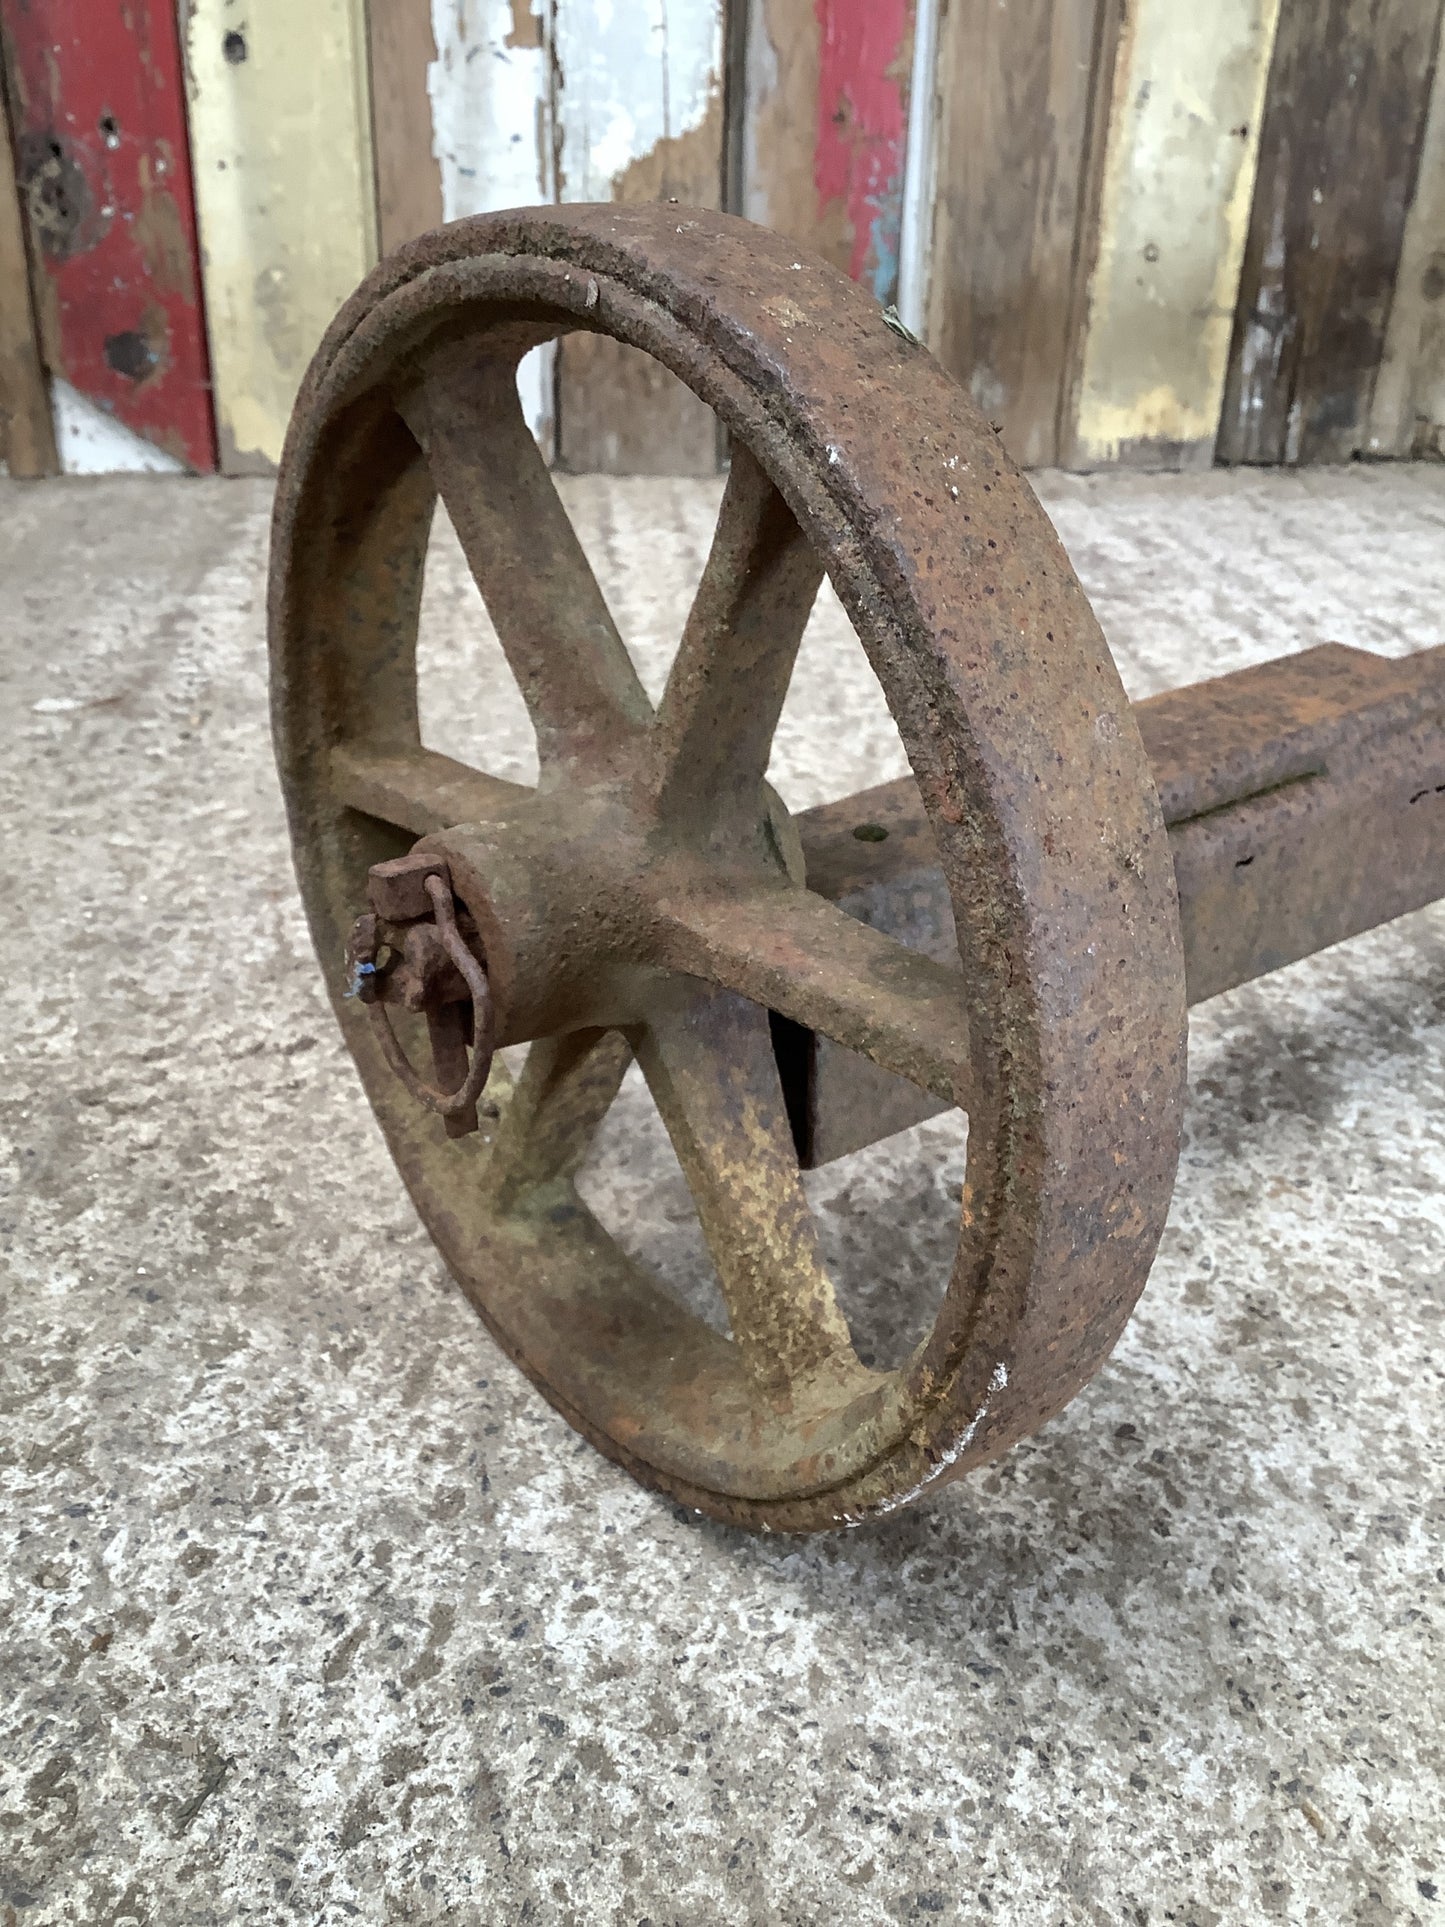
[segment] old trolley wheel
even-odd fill
[[[727,217],[670,207],[527,210],[454,223],[386,259],[338,316],[309,370],[290,429],[275,511],[271,595],[275,731],[302,890],[345,1035],[418,1211],[496,1338],[575,1427],[640,1479],[722,1520],[769,1529],[818,1529],[890,1510],[1028,1434],[1080,1388],[1114,1344],[1145,1279],[1163,1224],[1178,1148],[1185,998],[1174,881],[1159,806],[1127,700],[1087,601],[1038,503],[957,386],[853,284],[776,236]],[[734,448],[716,533],[662,702],[653,713],[520,412],[514,371],[527,348],[579,328],[645,349],[713,407]],[[971,1124],[957,1258],[932,1331],[900,1370],[878,1373],[859,1362],[820,1259],[769,1045],[771,1009],[964,1106]],[[956,908],[961,968],[943,968],[852,919],[805,887],[786,813],[762,783],[797,644],[824,569],[869,654],[918,780]],[[532,1041],[525,1068],[484,1133],[457,1139],[392,1076],[366,1012],[344,998],[341,956],[373,865],[416,840],[443,861],[485,956],[500,1045]],[[414,644],[434,494],[444,500],[535,725],[542,774],[535,792],[488,777],[420,746]],[[731,1318],[731,1340],[683,1309],[611,1240],[573,1188],[573,1172],[635,1053],[689,1181]]]

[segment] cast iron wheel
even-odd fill
[[[1184,984],[1174,879],[1157,797],[1131,713],[1094,617],[1042,509],[958,387],[851,282],[772,234],[725,216],[661,206],[523,210],[454,223],[387,258],[340,313],[312,363],[292,420],[275,506],[270,607],[274,726],[301,888],[343,1031],[417,1209],[495,1337],[574,1426],[643,1481],[717,1518],[760,1529],[812,1530],[891,1510],[1028,1434],[1079,1390],[1113,1345],[1144,1282],[1164,1221],[1177,1153],[1184,1060]],[[613,335],[654,355],[716,410],[734,449],[716,534],[663,700],[653,713],[522,416],[514,371],[528,347],[577,328]],[[965,1107],[971,1122],[958,1254],[932,1331],[898,1371],[862,1366],[818,1255],[769,1042],[769,1009],[827,1035]],[[854,921],[805,887],[788,815],[762,781],[800,636],[824,569],[864,644],[916,773],[954,901],[962,967],[945,969]],[[457,1140],[394,1079],[364,1013],[343,998],[341,958],[372,865],[417,840],[442,857],[484,949],[500,1044],[533,1044],[485,1133]],[[414,648],[424,560],[439,490],[536,726],[541,780],[525,791],[422,748]],[[615,1244],[580,1199],[571,1177],[635,1053],[689,1181],[729,1310],[732,1339],[685,1311]]]

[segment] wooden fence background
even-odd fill
[[[299,375],[334,309],[381,251],[445,218],[525,202],[666,197],[733,208],[821,251],[898,308],[966,384],[1024,464],[1082,467],[1311,462],[1445,454],[1445,99],[1440,0],[245,0],[0,0],[0,454],[14,474],[115,465],[263,470],[275,461]],[[523,382],[533,424],[560,464],[575,469],[709,473],[719,460],[713,421],[668,375],[609,341],[578,336],[530,359]]]

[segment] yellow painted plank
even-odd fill
[[[294,394],[311,355],[330,319],[377,257],[376,218],[363,0],[250,0],[243,10],[223,0],[191,0],[186,32],[191,137],[222,469],[231,472],[263,471],[278,459]]]
[[[1061,440],[1068,465],[1197,466],[1211,462],[1228,365],[1236,297],[1250,218],[1262,112],[1280,0],[1140,0],[1125,10],[1118,41],[1094,257],[1075,365],[1077,372]]]
[[[1437,59],[1414,196],[1407,220],[1381,366],[1377,377],[1370,420],[1369,452],[1373,455],[1407,457],[1445,456],[1445,30],[1443,26],[1441,54]]]

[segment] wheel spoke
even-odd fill
[[[558,765],[603,766],[650,721],[651,707],[523,413],[512,366],[481,358],[461,343],[432,362],[424,384],[401,400],[402,412],[420,444],[521,691],[536,731],[543,785],[550,781]]]
[[[529,794],[525,787],[485,774],[440,753],[417,746],[400,748],[352,742],[337,746],[331,753],[331,776],[336,791],[347,806],[421,836],[461,824],[504,816],[518,799]]]
[[[709,829],[760,821],[759,793],[799,644],[821,581],[822,567],[780,494],[749,452],[739,444],[734,451],[714,538],[654,726],[652,751],[662,813],[673,823]]]
[[[815,1226],[801,1183],[764,1009],[728,992],[698,985],[680,1005],[655,1016],[636,1040],[637,1055],[686,1175],[717,1270],[736,1342],[756,1380],[774,1390],[796,1382],[830,1359],[852,1359],[850,1337],[820,1257]]]
[[[488,1165],[487,1182],[497,1205],[507,1207],[523,1192],[574,1173],[618,1091],[633,1052],[620,1033],[592,1029],[536,1040],[529,1050],[525,1066],[505,1106]]]
[[[967,1109],[970,1074],[969,1037],[962,973],[916,952],[852,917],[813,892],[780,884],[748,894],[682,899],[660,905],[661,963],[734,991],[861,1054],[949,1102]]]

